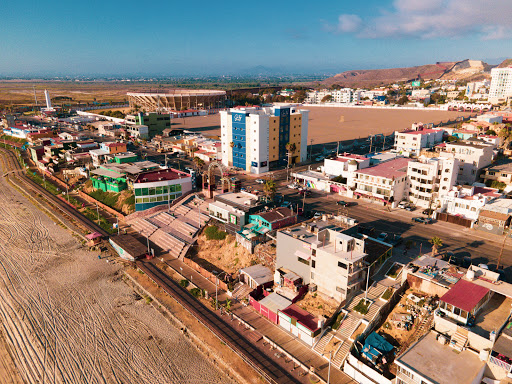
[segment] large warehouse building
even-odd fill
[[[161,112],[179,111],[188,109],[209,110],[218,110],[224,108],[226,103],[226,92],[221,90],[196,90],[175,89],[165,92],[156,92],[150,91],[146,92],[130,93],[127,94],[130,106],[134,109],[135,105],[148,112],[156,111]]]

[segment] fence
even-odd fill
[[[452,223],[466,227],[471,228],[472,224],[472,220],[457,216],[452,215],[445,213],[437,213],[436,219],[438,220],[447,222]]]
[[[207,270],[188,258],[184,257],[183,262],[190,267],[200,274],[211,282],[215,284],[217,283],[217,276]],[[223,290],[227,291],[228,290],[228,286],[227,285],[224,281],[218,280],[218,287]]]

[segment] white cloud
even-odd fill
[[[511,37],[512,25],[512,1],[508,0],[394,0],[391,9],[383,9],[378,16],[363,20],[360,16],[351,14],[341,14],[336,25],[326,24],[326,30],[335,33],[351,33],[361,38],[415,38],[428,39],[442,37],[462,37],[471,34],[477,34],[484,40],[506,39]]]

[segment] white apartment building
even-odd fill
[[[488,203],[502,196],[497,189],[471,186],[465,186],[467,185],[454,188],[447,193],[442,199],[442,206],[446,213],[453,215],[460,215],[468,219],[475,221],[477,220],[480,212],[480,209]]]
[[[443,146],[445,150],[439,153],[439,157],[446,158],[456,158],[459,162],[459,168],[457,174],[457,182],[460,184],[473,184],[477,179],[479,175],[479,170],[491,164],[494,154],[492,144],[473,144],[469,142],[462,141],[460,142],[448,142]]]
[[[420,126],[418,130],[409,130],[400,132],[395,130],[395,142],[394,147],[396,151],[417,155],[419,155],[421,149],[434,147],[437,144],[442,142],[444,131],[443,129],[424,129]]]
[[[456,183],[459,163],[457,159],[449,158],[427,158],[422,156],[416,161],[412,161],[408,163],[407,175],[409,183],[409,200],[418,206],[425,208],[429,207],[434,209],[441,204],[441,200],[452,188]]]
[[[270,164],[281,165],[286,165],[289,159],[292,164],[306,161],[307,155],[308,111],[299,109],[294,105],[282,105],[269,107],[239,107],[220,112],[221,122],[222,165],[240,168],[254,174],[269,172]],[[295,144],[295,151],[288,156],[287,143]]]
[[[331,97],[331,103],[358,103],[361,98],[361,90],[356,90],[349,88],[346,88],[338,90],[324,90],[307,92],[306,103],[316,104],[321,103],[324,97],[330,95]]]
[[[407,176],[408,164],[412,160],[408,158],[399,158],[382,163],[375,166],[356,171],[355,188],[353,192],[353,196],[360,197],[382,202],[385,204],[391,204],[395,206],[399,202],[405,197],[408,190],[408,180]]]
[[[277,236],[276,269],[284,268],[300,276],[305,284],[316,285],[318,293],[331,297],[340,302],[362,289],[366,281],[366,265],[364,261],[367,255],[364,251],[366,241],[341,233],[341,228],[336,227],[322,220],[278,231]]]
[[[512,66],[507,68],[493,68],[491,71],[491,76],[492,78],[490,87],[488,100],[492,103],[498,103],[502,101],[506,101],[508,97],[512,96]]]

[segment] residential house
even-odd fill
[[[458,186],[454,188],[441,198],[443,211],[444,209],[447,214],[460,216],[474,221],[478,220],[480,210],[488,203],[502,196],[497,189],[479,187],[475,186],[466,186]]]
[[[412,129],[400,132],[398,131],[395,132],[395,139],[394,150],[401,152],[410,153],[418,156],[422,148],[431,148],[443,141],[444,129],[426,129],[421,123]]]
[[[325,221],[318,221],[277,231],[277,244],[276,269],[283,268],[293,272],[302,278],[303,284],[309,284],[310,288],[327,297],[331,297],[340,302],[356,293],[364,286],[366,275],[365,259],[367,255],[364,251],[365,241],[343,233],[341,228],[330,224]],[[274,282],[278,285],[284,285],[283,276],[278,276],[279,280]]]
[[[484,169],[481,176],[486,184],[490,186],[493,182],[502,183],[506,184],[504,189],[508,192],[512,190],[512,161],[508,161],[491,165]]]

